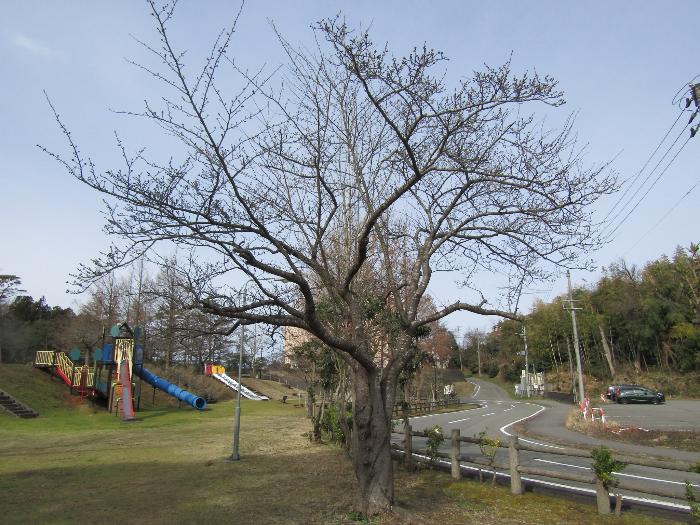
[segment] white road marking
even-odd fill
[[[493,411],[492,413],[482,414],[482,417],[490,416],[491,415],[495,415],[495,414]]]
[[[586,470],[592,470],[588,467],[581,466],[570,464],[564,463],[548,460],[541,459],[539,458],[535,458],[534,461],[535,461],[562,466],[581,469]]]
[[[468,382],[476,387],[474,393],[473,391],[472,397],[474,398],[477,396],[480,389],[480,385],[477,384],[470,381],[468,381]]]
[[[520,422],[528,419],[537,415],[546,409],[546,407],[529,403],[522,403],[525,404],[535,406],[539,406],[540,408],[537,412],[517,420],[505,425],[500,428],[500,432],[510,437],[512,435],[506,429],[511,426]],[[521,441],[545,447],[549,448],[558,449],[563,449],[564,447],[555,446],[523,438],[519,438]]]
[[[615,475],[618,476],[626,477],[651,481],[662,483],[668,483],[680,485],[686,485],[682,482],[661,479],[631,474],[619,472],[616,472]],[[534,461],[563,466],[587,470],[592,470],[588,467],[581,466],[564,463],[536,458]],[[696,487],[700,487],[700,485],[692,484],[692,486]]]
[[[449,421],[448,424],[451,424],[466,421],[470,419],[471,418],[464,418],[462,419],[455,420],[453,421]]]

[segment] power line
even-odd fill
[[[673,129],[679,121],[684,112],[682,109],[678,116],[671,126],[666,132],[661,140],[640,170],[638,171],[621,196],[611,208],[607,215],[603,219],[600,223],[605,223],[615,209],[625,197],[655,155],[659,150]]]
[[[687,196],[691,194],[696,187],[700,184],[700,179],[667,211],[664,215],[631,246],[623,255],[623,257],[629,253],[633,249],[650,233],[664,221],[681,203]]]
[[[605,240],[610,240],[615,233],[625,222],[630,215],[636,210],[639,205],[649,193],[655,186],[656,184],[665,173],[677,157],[687,144],[692,137],[689,136],[672,158],[666,166],[656,178],[650,187],[646,191],[633,207],[617,225],[608,235]]]
[[[634,200],[637,195],[644,187],[651,177],[668,155],[680,139],[687,128],[684,126],[671,144],[664,153],[651,171],[647,175],[643,181],[624,204],[602,229],[601,234],[603,234],[616,220]],[[644,166],[648,165],[648,161]],[[657,152],[655,151],[652,157]]]

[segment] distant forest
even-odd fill
[[[103,329],[108,335],[111,326],[127,321],[132,327],[139,326],[144,330],[146,359],[158,362],[167,368],[176,363],[202,368],[207,361],[227,364],[237,362],[239,339],[231,341],[230,324],[189,308],[177,274],[174,270],[175,263],[167,265],[154,277],[149,276],[142,263],[137,263],[121,277],[109,276],[96,284],[87,292],[82,305],[76,310],[49,305],[43,297],[36,299],[22,293],[20,276],[0,275],[0,362],[24,363],[33,361],[37,350],[68,350],[79,348],[87,361],[94,349],[102,346]],[[270,338],[260,331],[250,329],[245,340],[246,367],[265,364],[259,353],[264,350],[269,357]],[[253,349],[258,356],[253,364]]]
[[[604,269],[602,278],[593,286],[576,288],[572,294],[575,302],[583,370],[600,378],[611,377],[621,370],[645,371],[652,367],[679,372],[700,371],[700,262],[699,245],[693,244],[688,248],[678,247],[672,257],[663,256],[640,268],[621,260]],[[524,321],[529,349],[529,361],[538,371],[569,370],[569,352],[573,353],[572,323],[570,313],[563,308],[568,296],[562,295],[547,303],[538,300]],[[523,351],[522,323],[504,319],[489,333],[468,332],[465,342],[468,365],[476,372],[476,346],[479,341],[483,369],[492,376],[498,375],[516,381],[524,364]]]

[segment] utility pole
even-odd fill
[[[480,341],[481,337],[480,333],[477,332],[477,349],[478,369],[478,376],[481,377],[482,373],[481,363],[480,354]]]
[[[582,309],[574,306],[575,301],[573,300],[571,282],[570,271],[567,271],[568,287],[568,300],[564,301],[569,305],[563,307],[565,309],[570,311],[572,320],[574,343],[574,348],[576,359],[578,382],[578,386],[579,402],[583,402],[585,398],[585,391],[582,373],[580,353],[575,311]]]
[[[523,339],[524,343],[525,369],[526,375],[525,373],[525,377],[526,383],[525,381],[526,393],[527,397],[530,397],[530,384],[529,377],[528,354],[528,346],[527,341],[526,326],[523,324],[521,335]]]
[[[571,350],[571,345],[568,335],[566,339],[568,359],[569,369],[569,377],[572,382],[572,393],[575,399],[577,397],[576,378],[573,369]]]
[[[690,92],[692,99],[687,97],[685,107],[687,109],[693,101],[695,103],[696,109],[690,118],[689,123],[690,124],[698,114],[700,111],[700,83],[690,84]],[[690,128],[690,138],[694,137],[700,129],[700,124],[696,124],[695,126]]]
[[[256,370],[257,348],[257,325],[254,325],[253,339],[252,346],[252,375],[254,379],[256,376]]]
[[[464,371],[463,368],[462,349],[463,351],[462,345],[460,342],[460,329],[459,326],[456,330],[456,335],[455,340],[457,344],[457,347],[459,355],[460,366],[460,370],[463,375]]]

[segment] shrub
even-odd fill
[[[479,447],[482,454],[488,461],[489,466],[492,470],[492,485],[495,485],[496,481],[496,470],[494,466],[496,454],[501,446],[501,440],[492,438],[487,435],[485,431],[482,431],[476,436],[479,440]],[[481,470],[480,472],[480,481],[481,479]]]
[[[686,498],[689,504],[691,511],[692,523],[696,524],[700,523],[700,504],[697,499],[694,493],[692,484],[689,480],[685,480],[685,484]]]
[[[603,446],[592,449],[591,454],[593,461],[592,467],[597,477],[606,489],[616,486],[617,480],[613,475],[614,472],[619,472],[625,468],[627,464],[614,459],[610,450]]]
[[[321,430],[328,435],[330,440],[337,443],[345,443],[346,439],[341,422],[339,411],[337,407],[333,406],[325,409],[322,421],[321,422]],[[347,422],[347,426],[351,428],[352,422],[352,411],[348,409],[345,413],[345,417]]]
[[[439,449],[445,441],[445,437],[441,426],[437,425],[433,427],[424,429],[424,433],[427,435],[426,452],[430,459],[431,464],[435,464],[438,457]]]

